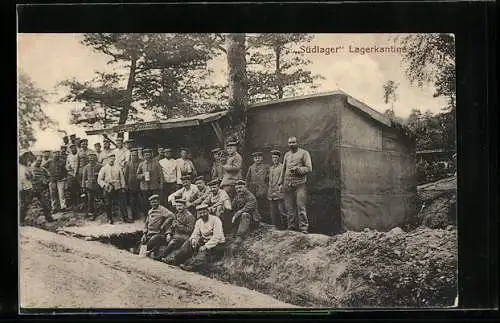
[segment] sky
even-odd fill
[[[390,52],[362,53],[358,48],[377,46],[381,47],[398,46],[392,39],[395,34],[315,34],[313,39],[309,44],[298,45],[292,49],[312,61],[309,70],[324,77],[319,83],[319,88],[303,94],[326,92],[340,89],[373,108],[381,113],[392,106],[384,103],[382,86],[388,79],[399,83],[397,100],[394,104],[395,115],[406,118],[414,108],[437,113],[446,105],[445,98],[433,98],[434,90],[432,86],[419,87],[410,84],[405,75],[404,68],[399,54]],[[80,43],[82,36],[78,34],[18,34],[18,70],[28,74],[37,86],[49,92],[48,103],[43,109],[49,117],[57,121],[58,126],[44,131],[36,128],[35,135],[38,141],[33,145],[33,150],[58,149],[61,142],[62,133],[57,130],[64,130],[69,134],[74,133],[80,137],[86,137],[84,128],[69,124],[70,110],[78,106],[78,103],[58,103],[59,99],[65,94],[63,88],[56,86],[61,81],[74,78],[80,81],[90,81],[94,76],[96,71],[110,71],[114,68],[108,64],[109,57],[96,52]],[[209,63],[214,71],[212,82],[217,83],[225,83],[227,78],[226,58],[222,56]],[[90,146],[102,138],[98,136],[88,136]]]

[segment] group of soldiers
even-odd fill
[[[45,152],[33,161],[28,154],[23,153],[20,158],[21,196],[21,224],[24,220],[27,207],[34,196],[38,197],[47,221],[53,221],[52,213],[76,207],[84,198],[88,218],[96,219],[96,199],[103,199],[109,223],[113,223],[113,211],[115,206],[124,222],[134,221],[144,214],[146,223],[141,243],[147,246],[147,253],[153,257],[174,264],[181,264],[194,254],[199,255],[194,258],[204,262],[225,244],[226,236],[230,237],[232,248],[240,245],[245,236],[263,220],[279,229],[287,229],[307,233],[309,227],[306,209],[306,176],[313,170],[309,152],[298,147],[296,137],[290,137],[288,141],[289,150],[284,155],[278,150],[271,150],[272,162],[271,166],[263,162],[263,152],[257,151],[252,153],[253,161],[244,178],[242,170],[243,158],[237,151],[238,141],[228,141],[224,149],[216,148],[212,150],[214,160],[210,172],[199,175],[187,148],[180,148],[178,158],[174,158],[172,148],[160,147],[156,150],[136,147],[133,140],[118,138],[113,142],[107,138],[103,141],[103,148],[96,142],[94,151],[88,148],[88,140],[71,135],[63,138],[62,148],[51,155]],[[174,256],[169,258],[170,253],[178,249]]]

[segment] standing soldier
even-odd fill
[[[73,208],[77,204],[79,192],[80,191],[79,184],[77,179],[79,166],[79,158],[76,143],[72,143],[70,146],[70,152],[66,160],[66,167],[68,178],[67,183],[68,201]]]
[[[312,170],[312,162],[309,152],[298,147],[296,137],[290,137],[288,140],[289,151],[285,154],[283,169],[279,181],[280,187],[284,192],[284,196],[285,208],[287,213],[288,229],[302,232],[307,234],[309,226],[306,209],[307,197],[306,184],[307,176]]]
[[[116,161],[115,161],[118,166],[121,167],[122,171],[124,170],[126,162],[128,161],[130,157],[130,153],[128,149],[124,146],[123,138],[117,138],[116,140],[116,144],[117,148],[114,151]]]
[[[32,190],[33,197],[36,197],[39,201],[45,218],[47,222],[53,222],[54,220],[50,213],[50,208],[49,187],[50,175],[47,169],[41,166],[42,162],[42,158],[38,157],[35,162],[32,171],[31,169],[32,177]]]
[[[67,172],[65,166],[65,162],[62,158],[60,152],[56,151],[52,160],[48,166],[48,170],[50,174],[51,178],[49,186],[50,192],[52,210],[53,214],[59,210],[63,212],[66,208],[65,185],[66,187],[65,179],[67,176]]]
[[[191,176],[191,180],[192,179],[197,176],[197,173],[193,163],[192,162],[189,158],[189,150],[186,148],[181,148],[180,151],[180,157],[177,161],[177,183],[178,185],[182,185],[182,177],[186,175],[187,175]]]
[[[159,161],[159,163],[162,169],[163,175],[163,190],[161,198],[161,201],[165,207],[168,203],[168,196],[173,193],[176,189],[177,181],[177,161],[173,158],[172,153],[172,149],[168,148],[164,148],[164,158]]]
[[[70,144],[74,144],[72,143],[76,144],[76,134],[71,134],[69,138],[70,140]]]
[[[106,208],[106,213],[110,224],[113,224],[113,205],[114,203],[118,204],[119,211],[124,222],[129,222],[127,215],[125,201],[125,193],[126,185],[124,175],[121,167],[115,164],[115,157],[112,153],[108,158],[108,162],[100,170],[98,176],[98,184],[102,187],[103,191]]]
[[[271,150],[272,162],[269,171],[269,185],[267,197],[269,201],[270,210],[271,224],[275,226],[279,229],[286,229],[286,215],[284,203],[284,196],[282,192],[279,187],[279,181],[281,174],[283,166],[280,162],[281,152],[277,150]]]
[[[66,159],[68,154],[67,150],[67,146],[65,145],[61,145],[60,150],[60,155],[61,161],[62,159],[65,163],[66,161]]]
[[[242,178],[242,166],[243,160],[241,156],[237,151],[237,141],[231,141],[226,144],[227,157],[226,161],[223,166],[223,176],[221,186],[228,194],[232,198],[234,197],[235,193],[234,187],[236,182]]]
[[[124,142],[125,146],[126,149],[130,151],[134,146],[134,141],[133,139],[129,139]]]
[[[26,216],[27,210],[32,200],[33,194],[32,178],[32,174],[29,165],[30,165],[29,156],[32,152],[25,151],[20,153],[19,160],[18,168],[19,176],[19,186],[20,192],[19,191],[20,206],[20,224],[24,226],[24,221]]]
[[[83,168],[82,173],[82,186],[86,192],[87,198],[87,216],[91,218],[93,222],[97,216],[96,211],[95,200],[98,193],[99,187],[97,181],[99,172],[101,168],[101,164],[97,163],[97,154],[92,152],[88,155],[89,159],[89,163]]]
[[[69,144],[69,138],[67,135],[62,138],[63,140],[63,144],[64,146],[68,146]]]
[[[256,198],[258,203],[259,213],[262,215],[267,214],[268,209],[267,206],[267,197],[269,174],[269,166],[263,162],[262,152],[258,151],[252,154],[254,162],[248,169],[246,177],[247,186],[249,190],[253,193]],[[266,217],[264,222],[271,223],[271,221]]]
[[[152,155],[152,149],[144,149],[144,156],[145,160],[139,163],[136,174],[138,179],[142,195],[143,195],[143,200],[146,200],[149,196],[156,195],[160,195],[163,187],[163,175],[160,164],[154,161]],[[144,211],[147,212],[147,209]]]
[[[42,154],[42,162],[41,167],[43,167],[47,169],[49,164],[51,160],[51,151],[49,150],[44,150]]]
[[[164,158],[164,151],[163,147],[159,146],[153,157],[153,161],[154,160],[158,162],[162,159]]]
[[[94,151],[97,157],[97,162],[101,164],[102,164],[99,160],[99,155],[101,154],[102,150],[101,143],[98,142],[94,144]]]
[[[127,187],[127,195],[128,205],[130,209],[131,218],[135,220],[139,218],[139,214],[142,213],[145,208],[146,201],[143,201],[137,177],[137,170],[140,162],[138,157],[138,153],[136,148],[132,148],[130,151],[130,160],[126,165],[124,174]]]
[[[218,179],[222,180],[223,174],[223,170],[220,155],[221,150],[220,148],[216,148],[211,151],[213,155],[213,162],[211,172],[211,180]]]
[[[102,164],[106,163],[106,160],[110,154],[111,155],[113,153],[113,149],[110,148],[110,140],[108,139],[104,139],[103,144],[103,150],[99,153],[98,154],[98,162]]]

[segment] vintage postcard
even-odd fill
[[[19,242],[20,312],[31,309],[182,309],[371,308],[440,308],[457,306],[457,257],[456,192],[457,188],[455,106],[455,39],[453,34],[231,34],[169,34],[141,33],[36,34],[18,33]]]

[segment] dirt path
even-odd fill
[[[268,296],[248,289],[227,284],[196,274],[183,271],[174,267],[101,244],[63,236],[32,227],[22,227],[20,237],[20,307],[29,308],[187,308],[288,308],[294,306],[279,301]]]

